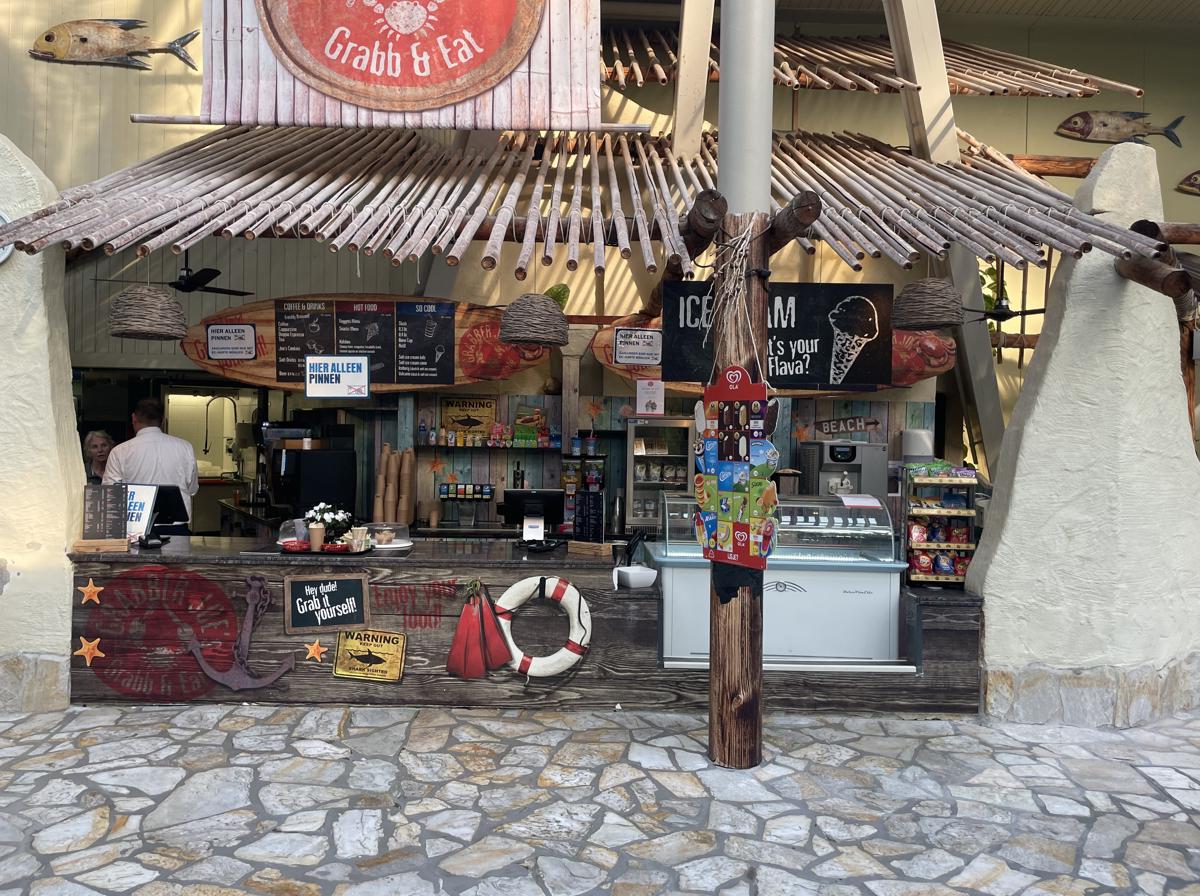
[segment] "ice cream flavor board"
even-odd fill
[[[696,405],[697,428],[696,465],[694,476],[697,509],[694,520],[696,536],[708,560],[763,570],[774,543],[778,497],[775,484],[769,478],[779,466],[779,453],[770,441],[769,422],[776,416],[770,412],[765,383],[751,381],[747,370],[736,366],[723,369],[715,383],[705,389],[703,400]]]
[[[775,389],[867,389],[894,384],[891,315],[893,288],[892,284],[846,284],[772,283],[769,289],[767,325],[769,343],[766,378]],[[694,281],[664,284],[662,379],[671,382],[706,381],[712,368],[712,341],[705,339],[711,319],[711,297],[707,284]]]

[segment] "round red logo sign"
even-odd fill
[[[328,95],[369,108],[392,111],[419,110],[441,107],[483,93],[505,78],[528,53],[542,22],[544,0],[331,0],[256,0],[263,32],[279,60],[300,80]]]

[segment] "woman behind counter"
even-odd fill
[[[83,456],[88,484],[100,484],[103,478],[109,454],[115,442],[108,433],[102,430],[89,432],[83,440]]]

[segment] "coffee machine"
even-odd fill
[[[799,490],[803,495],[861,494],[872,495],[886,506],[887,492],[887,445],[845,440],[815,440],[802,442],[797,445],[795,462],[800,471]]]

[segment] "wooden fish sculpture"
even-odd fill
[[[142,60],[134,57],[158,53],[171,53],[195,71],[197,66],[184,47],[199,34],[199,30],[192,31],[168,43],[157,41],[147,35],[134,32],[146,24],[143,20],[129,19],[88,19],[71,21],[56,25],[42,33],[28,52],[33,58],[52,62],[117,66],[149,71],[150,66]]]
[[[1088,142],[1110,143],[1135,142],[1144,143],[1147,136],[1163,135],[1178,148],[1183,146],[1176,131],[1186,116],[1181,115],[1164,127],[1155,126],[1148,119],[1149,113],[1133,111],[1086,111],[1076,113],[1061,122],[1054,133],[1067,138]]]
[[[1176,186],[1176,190],[1183,193],[1193,195],[1200,195],[1200,170],[1196,170],[1186,175]]]

